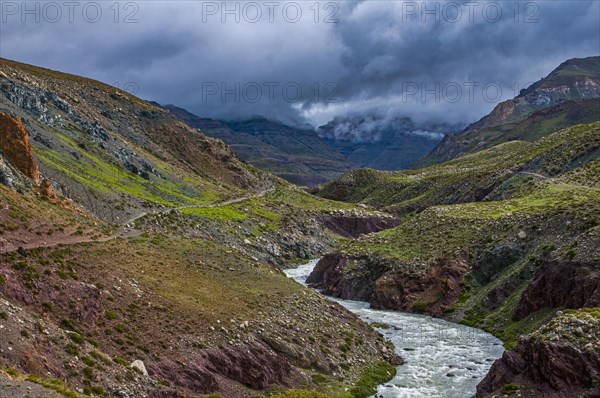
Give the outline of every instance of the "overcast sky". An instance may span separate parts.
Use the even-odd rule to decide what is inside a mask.
[[[419,121],[472,122],[490,111],[498,101],[515,96],[519,89],[544,76],[566,59],[600,54],[600,1],[552,1],[522,2],[515,6],[515,1],[439,2],[389,1],[298,2],[266,1],[252,2],[151,1],[121,2],[108,1],[86,2],[25,2],[1,2],[0,56],[97,79],[134,92],[145,99],[182,106],[201,116],[231,119],[259,114],[289,122],[306,120],[318,126],[338,115],[371,112],[387,115],[409,116]]]

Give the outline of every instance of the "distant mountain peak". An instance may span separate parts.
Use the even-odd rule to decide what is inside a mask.
[[[562,63],[545,77],[524,90],[515,98],[499,103],[490,113],[468,127],[460,133],[446,138],[423,159],[419,162],[421,166],[440,162],[469,153],[484,149],[503,142],[519,139],[524,140],[534,140],[554,132],[559,129],[581,123],[589,123],[600,119],[600,55],[586,58],[573,58]],[[541,110],[549,110],[543,113],[536,113]]]

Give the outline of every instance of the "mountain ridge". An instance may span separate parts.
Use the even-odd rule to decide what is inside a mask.
[[[336,152],[320,140],[316,133],[312,129],[290,127],[280,122],[272,121],[259,117],[235,121],[218,121],[213,119],[200,117],[174,105],[163,106],[189,125],[202,131],[208,135],[222,140],[231,146],[242,159],[262,169],[270,172],[298,185],[317,185],[337,176],[356,166],[344,160],[343,156]]]
[[[589,123],[600,119],[600,108],[597,100],[600,96],[600,55],[586,58],[576,58],[565,61],[544,78],[524,89],[515,98],[498,104],[490,113],[457,134],[447,136],[426,156],[415,164],[420,167],[442,162],[461,155],[481,150],[510,139],[518,139],[531,140],[565,127],[580,123]],[[548,128],[533,133],[525,131],[519,124],[526,123],[528,118],[534,117],[536,112],[540,112],[545,109],[556,114],[557,120]]]

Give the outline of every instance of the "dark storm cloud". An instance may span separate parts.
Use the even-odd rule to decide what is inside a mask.
[[[318,15],[312,2],[281,2],[273,8],[262,2],[244,2],[156,1],[120,2],[118,15],[112,2],[97,2],[103,15],[92,23],[94,12],[81,12],[88,2],[81,2],[71,22],[62,2],[53,2],[64,8],[62,18],[52,24],[43,9],[48,2],[27,2],[39,5],[40,22],[5,4],[21,6],[22,2],[2,2],[0,56],[95,78],[122,87],[132,81],[143,98],[177,104],[203,116],[234,118],[258,114],[290,121],[308,119],[319,125],[339,114],[375,112],[385,117],[408,116],[423,120],[469,122],[488,112],[497,101],[514,96],[518,89],[542,77],[567,58],[597,55],[600,51],[600,9],[597,1],[554,1],[520,2],[517,14],[514,2],[446,2],[370,1],[321,2]],[[503,89],[500,97],[493,95],[496,84]],[[488,93],[481,92],[485,84],[491,87]],[[257,9],[263,15],[254,22]],[[457,100],[456,87],[463,89]],[[294,5],[301,4],[301,16]]]

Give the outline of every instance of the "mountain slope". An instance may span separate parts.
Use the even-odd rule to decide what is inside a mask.
[[[322,186],[318,192],[319,195],[330,199],[363,203],[386,209],[399,214],[419,212],[433,205],[462,203],[502,199],[511,194],[527,189],[529,181],[537,181],[555,178],[565,172],[584,165],[600,156],[598,123],[592,123],[563,130],[534,142],[514,141],[505,143],[437,165],[426,167],[421,169],[395,172],[384,172],[372,170],[358,170],[350,172],[337,179]]]
[[[600,120],[600,56],[569,60],[560,65],[546,77],[526,88],[516,98],[498,104],[491,113],[458,134],[446,136],[443,141],[424,158],[417,163],[419,167],[441,162],[512,140],[524,140],[531,141],[568,126]]]
[[[0,350],[0,391],[25,391],[31,382],[43,386],[32,391],[53,391],[70,396],[190,397],[216,393],[225,397],[252,397],[292,388],[314,389],[337,396],[357,397],[347,391],[371,391],[376,381],[365,376],[377,374],[377,381],[391,378],[398,360],[382,337],[348,311],[293,282],[274,268],[322,253],[345,235],[352,236],[398,224],[395,218],[350,204],[341,204],[308,195],[304,191],[239,160],[228,146],[183,124],[166,111],[111,87],[92,80],[0,59],[0,133],[4,139],[0,141],[0,325],[4,349]]]
[[[117,222],[149,208],[177,204],[209,203],[245,192],[257,192],[266,186],[265,177],[242,164],[228,147],[221,142],[206,137],[177,120],[167,112],[117,89],[94,81],[0,59],[0,67],[5,77],[0,77],[0,110],[22,119],[31,137],[34,153],[43,175],[52,179],[58,192],[75,200],[103,219]]]
[[[229,145],[244,160],[260,168],[296,184],[310,186],[322,183],[336,177],[353,167],[352,163],[344,160],[343,156],[325,144],[314,131],[308,128],[295,128],[259,117],[246,120],[223,122],[199,117],[173,105],[164,106],[182,121],[208,135],[222,140]]]
[[[595,341],[581,354],[581,343],[570,338],[581,334],[570,328],[555,329],[565,323],[558,311],[600,306],[600,263],[599,259],[600,191],[600,122],[567,128],[533,142],[513,141],[420,170],[390,173],[367,170],[352,172],[325,186],[322,193],[327,196],[367,203],[402,214],[404,221],[400,226],[342,244],[320,261],[308,281],[329,294],[347,299],[368,300],[374,307],[430,314],[481,328],[501,338],[510,351],[495,365],[478,390],[478,396],[494,396],[504,392],[505,385],[514,384],[509,391],[530,397],[570,396],[573,390],[584,396],[597,394],[597,370],[588,366],[572,379],[568,369],[596,363],[598,346]],[[585,321],[591,336],[598,332],[597,315]],[[539,334],[554,336],[552,341],[539,343]],[[565,382],[556,382],[564,374]]]

